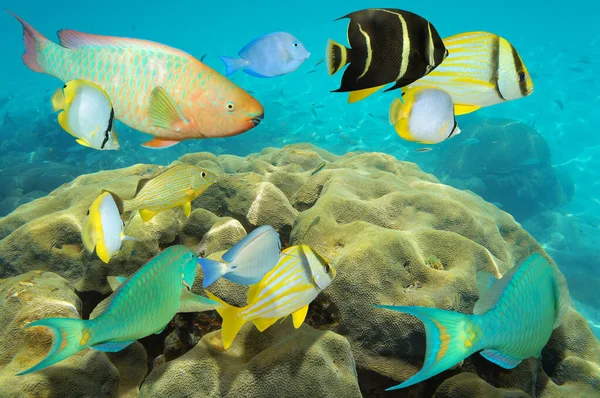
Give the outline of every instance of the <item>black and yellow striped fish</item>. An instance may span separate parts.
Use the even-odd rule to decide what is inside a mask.
[[[346,64],[350,64],[343,74],[340,88],[332,92],[351,92],[348,102],[355,102],[365,98],[390,83],[395,82],[395,85],[384,91],[394,90],[408,85],[432,71],[447,57],[448,53],[435,27],[428,21],[418,15],[404,10],[388,8],[372,8],[353,12],[337,19],[350,18],[347,34],[350,49],[330,39],[328,43],[326,56],[329,74],[333,75],[343,68]]]

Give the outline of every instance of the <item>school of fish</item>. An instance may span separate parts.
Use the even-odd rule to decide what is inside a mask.
[[[59,125],[81,145],[95,150],[120,150],[115,120],[154,137],[142,145],[149,148],[166,148],[185,140],[234,136],[252,129],[264,119],[264,109],[257,99],[227,78],[239,70],[255,78],[272,78],[293,73],[311,56],[300,40],[288,32],[267,33],[248,42],[235,57],[220,56],[226,68],[224,76],[181,50],[147,40],[95,35],[69,30],[58,31],[60,45],[50,41],[21,18],[11,13],[22,24],[25,49],[22,59],[31,70],[56,77],[65,83],[51,98]],[[87,320],[72,318],[45,318],[28,323],[24,328],[43,327],[52,331],[52,346],[44,359],[18,374],[23,375],[41,370],[88,348],[109,352],[119,351],[138,339],[163,331],[176,313],[216,310],[222,319],[221,338],[224,351],[230,348],[243,325],[250,321],[261,333],[276,322],[290,316],[296,329],[305,321],[310,303],[335,280],[337,269],[312,247],[300,243],[283,249],[278,233],[271,225],[262,225],[249,232],[218,259],[200,258],[194,250],[181,244],[166,248],[130,276],[106,276],[113,293],[98,305]],[[390,8],[369,8],[350,13],[336,20],[348,18],[347,36],[350,48],[329,39],[325,56],[328,74],[333,76],[347,66],[337,92],[349,92],[348,103],[363,100],[392,83],[385,91],[400,89],[401,96],[391,101],[388,120],[402,139],[425,144],[438,144],[461,133],[456,117],[485,107],[529,96],[533,91],[533,81],[516,48],[504,38],[488,32],[465,32],[442,39],[431,21],[405,10]],[[539,357],[553,330],[559,326],[571,303],[564,276],[539,253],[533,253],[499,279],[484,270],[476,274],[479,297],[471,315],[434,308],[373,303],[377,308],[399,312],[418,318],[425,325],[426,351],[422,370],[390,390],[408,387],[443,372],[476,352],[504,369],[511,369],[527,358]],[[121,196],[102,189],[81,221],[81,238],[84,248],[106,264],[119,253],[124,241],[140,241],[125,234],[125,219],[138,217],[149,223],[158,213],[181,211],[189,218],[194,200],[201,202],[203,193],[218,181],[218,175],[195,165],[176,163],[151,178],[140,179],[135,193]],[[206,289],[208,298],[191,292],[199,265],[203,271],[202,289],[208,288],[221,278],[248,287],[246,306],[234,307]],[[309,175],[314,176],[328,165],[323,161]]]

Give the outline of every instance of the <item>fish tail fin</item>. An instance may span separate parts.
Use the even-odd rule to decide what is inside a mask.
[[[246,66],[246,62],[243,58],[235,57],[219,56],[219,57],[224,63],[226,67],[226,77],[228,77],[243,67]]]
[[[328,40],[327,47],[326,58],[329,75],[332,75],[336,73],[346,65],[350,62],[351,53],[351,49],[347,48],[340,44],[330,39]]]
[[[205,291],[208,297],[221,305],[215,309],[222,318],[222,327],[221,332],[224,349],[228,349],[244,324],[246,323],[246,320],[242,318],[241,314],[242,308],[235,307],[225,302],[208,291]]]
[[[206,258],[198,258],[198,262],[201,266],[204,274],[203,285],[203,289],[211,285],[217,280],[228,272],[228,268],[227,264]]]
[[[475,316],[435,308],[423,307],[391,306],[377,305],[376,307],[407,313],[419,319],[425,325],[426,339],[426,350],[424,362],[422,369],[410,378],[398,385],[391,387],[385,391],[403,388],[420,382],[438,374],[457,364],[462,360],[480,349],[482,332]]]
[[[63,110],[65,108],[66,104],[66,98],[64,94],[63,88],[60,88],[56,90],[51,99],[51,102],[53,107],[53,111],[55,112],[59,110]]]
[[[16,18],[21,24],[23,28],[23,36],[26,50],[22,57],[22,59],[26,66],[32,70],[37,72],[46,73],[46,71],[43,65],[43,60],[42,49],[50,44],[54,44],[17,15],[7,10],[7,12]]]
[[[87,321],[73,318],[48,318],[35,321],[27,325],[26,328],[33,327],[44,327],[49,328],[52,333],[52,344],[48,353],[44,359],[32,367],[18,374],[19,375],[25,375],[42,369],[61,361],[82,350],[90,346],[91,338],[91,330]]]
[[[405,117],[405,110],[404,103],[399,98],[395,98],[392,102],[392,103],[390,107],[389,118],[390,124],[395,125],[402,119]]]

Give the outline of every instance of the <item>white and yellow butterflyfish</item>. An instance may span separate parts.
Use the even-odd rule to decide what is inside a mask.
[[[108,191],[103,191],[101,195],[96,198],[90,207],[87,214],[83,219],[81,235],[84,246],[88,252],[93,253],[95,249],[97,255],[103,262],[108,263],[110,259],[121,248],[122,240],[138,240],[124,235],[124,224],[121,218],[123,207],[121,200],[116,194]]]
[[[390,121],[400,137],[406,140],[426,144],[437,144],[453,136],[458,135],[461,131],[456,121],[453,101],[449,94],[442,90],[434,88],[417,87],[406,91],[402,97],[404,102],[397,98],[391,103],[389,115]]]
[[[51,99],[54,111],[62,110],[58,116],[58,122],[64,130],[76,138],[76,142],[84,146],[100,150],[119,150],[120,148],[114,124],[115,120],[113,107],[110,98],[103,89],[93,83],[82,80],[72,80],[56,91]]]
[[[243,325],[250,320],[261,333],[275,323],[278,319],[292,315],[294,327],[299,329],[307,314],[308,306],[317,296],[320,292],[329,286],[336,274],[334,267],[320,255],[308,246],[304,245],[297,245],[284,249],[276,266],[264,276],[262,280],[249,288],[246,306],[241,308],[231,306],[211,293],[206,291],[209,298],[223,304],[216,309],[223,319],[222,328],[223,349],[228,349]]]

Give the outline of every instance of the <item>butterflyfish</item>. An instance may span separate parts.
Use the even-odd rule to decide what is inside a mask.
[[[397,98],[391,103],[389,114],[390,122],[400,137],[406,140],[426,144],[437,144],[453,136],[459,135],[461,131],[458,126],[454,113],[454,105],[449,94],[442,90],[433,88],[418,88],[407,90],[402,97],[403,101]]]
[[[262,332],[275,323],[278,319],[292,315],[294,327],[299,329],[307,314],[308,306],[317,296],[320,292],[329,286],[336,274],[334,267],[320,255],[308,246],[304,245],[290,246],[283,251],[277,264],[258,284],[253,285],[249,288],[246,306],[241,308],[231,306],[206,290],[208,297],[220,303],[217,311],[223,319],[221,333],[224,350],[228,349],[231,345],[242,326],[247,322],[252,322],[258,330]]]
[[[67,132],[76,138],[76,142],[84,146],[100,150],[119,150],[120,148],[114,124],[114,111],[112,103],[106,92],[93,83],[82,80],[72,80],[56,91],[51,98],[54,111],[63,110],[58,115],[59,125]]]
[[[394,306],[378,305],[378,307],[409,314],[419,319],[425,325],[426,341],[425,359],[422,369],[403,383],[387,389],[393,390],[407,387],[430,378],[450,368],[469,356],[479,351],[484,358],[505,369],[513,369],[526,359],[532,357],[538,358],[550,338],[552,331],[560,325],[571,303],[565,277],[539,253],[534,253],[510,270],[500,279],[486,271],[479,271],[476,276],[479,299],[476,303],[472,315],[442,309],[413,306]]]
[[[407,88],[420,87],[429,87],[443,89],[453,98],[456,116],[470,113],[484,107],[529,96],[534,90],[532,78],[519,54],[513,45],[504,38],[488,32],[468,32],[448,37],[442,40],[449,51],[449,55],[440,66],[426,76],[414,82]]]
[[[196,276],[197,255],[186,246],[176,245],[167,248],[148,262],[128,278],[116,277],[108,277],[110,285],[114,290],[112,294],[97,305],[90,315],[89,320],[70,318],[46,318],[29,323],[25,328],[42,327],[50,329],[52,336],[52,345],[46,357],[32,367],[18,374],[23,375],[37,371],[57,363],[89,347],[103,352],[118,352],[137,340],[155,333],[161,333],[177,312],[199,312],[213,310],[221,305],[217,302],[190,292]]]
[[[222,255],[222,262],[213,260],[206,258],[199,258],[198,261],[202,268],[204,275],[203,284],[203,288],[208,287],[218,279],[222,277],[228,280],[239,284],[250,285],[260,282],[264,275],[272,269],[278,262],[281,252],[281,245],[279,234],[269,225],[265,225],[257,228],[251,232],[239,241],[230,249]]]
[[[157,213],[173,208],[181,206],[187,218],[191,212],[191,202],[200,195],[215,182],[216,176],[212,173],[204,169],[188,164],[177,164],[167,169],[151,179],[143,179],[139,180],[134,198],[124,201],[124,211],[131,211],[138,210],[141,217],[144,222],[150,221]]]
[[[349,64],[342,77],[340,87],[332,92],[350,92],[348,102],[360,101],[390,83],[396,83],[385,91],[401,88],[428,74],[444,61],[448,53],[435,27],[424,18],[408,11],[390,8],[370,8],[350,13],[337,19],[350,18],[347,33],[350,49],[330,39],[327,45],[326,57],[329,74],[333,75]]]
[[[81,234],[83,245],[89,253],[93,253],[95,249],[97,255],[104,263],[108,263],[115,253],[120,250],[123,240],[138,240],[124,234],[124,223],[121,217],[123,210],[123,201],[115,194],[108,191],[104,191],[94,200],[82,222]]]

